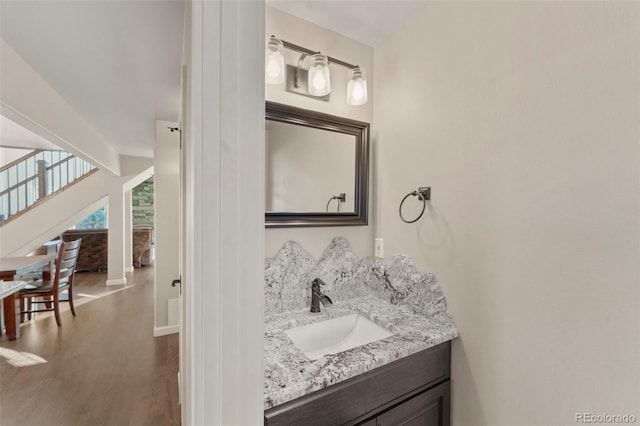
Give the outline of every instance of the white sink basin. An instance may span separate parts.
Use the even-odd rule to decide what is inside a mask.
[[[285,332],[297,347],[311,360],[318,359],[325,355],[337,353],[392,336],[393,333],[359,314],[349,315],[287,330]]]

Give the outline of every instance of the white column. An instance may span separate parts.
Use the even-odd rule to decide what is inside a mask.
[[[256,425],[263,424],[264,189],[264,2],[194,1],[192,5],[189,96],[185,141],[190,168],[187,172],[187,253],[186,278],[183,288],[187,311],[186,332],[187,363],[186,370],[187,389],[185,401],[186,424],[224,425],[229,424]]]
[[[117,285],[126,284],[125,269],[125,252],[124,248],[125,220],[125,214],[124,210],[125,204],[124,189],[122,183],[118,181],[111,186],[108,197],[108,275],[106,285]]]
[[[126,190],[124,194],[124,260],[125,272],[134,272],[133,263],[133,238],[132,229],[133,225],[132,220],[132,190]]]

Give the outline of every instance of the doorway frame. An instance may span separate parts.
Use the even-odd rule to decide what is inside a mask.
[[[240,2],[194,0],[187,3],[187,77],[187,99],[183,119],[183,142],[188,165],[186,172],[186,239],[183,290],[185,329],[185,394],[183,400],[183,424],[263,424],[264,228],[264,0]]]

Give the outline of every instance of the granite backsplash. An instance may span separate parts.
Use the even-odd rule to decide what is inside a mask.
[[[300,245],[292,241],[287,241],[274,257],[266,259],[265,270],[265,315],[271,315],[310,307],[311,299],[311,281],[318,277],[327,284],[321,290],[335,302],[360,297],[373,296],[396,305],[407,306],[413,313],[428,317],[438,317],[439,321],[449,322],[455,329],[455,323],[447,308],[447,302],[435,276],[430,273],[420,273],[411,258],[404,254],[395,254],[387,266],[380,258],[368,257],[361,259],[355,254],[347,240],[341,237],[335,237],[318,261]]]

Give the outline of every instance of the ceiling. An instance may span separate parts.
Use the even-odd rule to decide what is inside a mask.
[[[177,121],[179,116],[181,56],[184,12],[184,0],[94,0],[88,1],[48,0],[42,1],[0,0],[0,36],[29,64],[120,154],[153,157],[155,120]],[[424,5],[423,0],[341,0],[267,0],[267,4],[371,46],[378,45],[397,29],[418,9]]]
[[[0,36],[29,64],[107,141],[121,154],[152,157],[156,119],[178,121],[180,102],[180,81],[184,2],[167,0],[159,1],[132,0],[128,1],[103,0],[91,1],[17,1],[1,0],[0,5]]]
[[[406,22],[416,11],[425,5],[426,0],[266,0],[266,4],[298,17],[346,36],[367,45],[375,47],[384,41]]]

